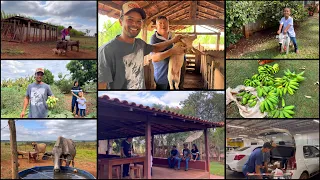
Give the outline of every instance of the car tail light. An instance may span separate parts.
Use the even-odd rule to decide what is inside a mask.
[[[236,155],[234,159],[235,160],[240,160],[246,156],[244,155]]]
[[[295,170],[297,169],[297,166],[295,156],[294,156],[290,158],[287,164],[289,166],[284,168],[286,169]]]

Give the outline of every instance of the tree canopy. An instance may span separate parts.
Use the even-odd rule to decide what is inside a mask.
[[[67,68],[71,73],[72,80],[78,80],[80,85],[81,86],[85,84],[87,82],[94,81],[92,82],[97,82],[97,62],[94,60],[71,60],[66,66]]]

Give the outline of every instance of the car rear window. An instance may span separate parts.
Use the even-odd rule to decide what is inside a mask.
[[[292,147],[277,146],[277,147],[272,149],[270,154],[271,154],[272,157],[290,157],[294,156],[295,149]]]

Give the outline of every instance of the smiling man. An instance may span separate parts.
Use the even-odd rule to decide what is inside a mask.
[[[98,86],[99,89],[145,89],[144,70],[144,61],[143,57],[151,52],[159,52],[163,50],[167,47],[180,40],[181,36],[177,36],[173,39],[156,44],[153,45],[147,44],[142,40],[138,38],[134,38],[140,33],[143,20],[147,18],[144,10],[139,7],[139,5],[134,2],[128,2],[123,5],[119,21],[122,27],[122,31],[121,35],[117,35],[114,39],[101,46],[98,51],[98,77],[99,81]],[[184,48],[178,47],[172,49],[172,54],[180,54],[184,53]]]
[[[23,108],[23,109],[20,115],[20,118],[23,118],[25,116],[25,112],[30,100],[30,104],[28,118],[47,118],[48,114],[48,107],[46,103],[47,100],[49,96],[53,96],[53,94],[51,90],[49,85],[43,82],[42,81],[44,74],[44,69],[42,68],[37,68],[35,74],[35,78],[36,82],[28,85],[26,95],[24,99]]]

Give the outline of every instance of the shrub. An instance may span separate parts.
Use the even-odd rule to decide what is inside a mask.
[[[302,1],[286,1],[282,2],[278,1],[226,1],[226,45],[227,47],[231,44],[235,43],[243,36],[242,27],[249,23],[254,22],[258,19],[262,20],[263,24],[269,26],[274,26],[279,25],[279,22],[283,16],[283,9],[288,6],[291,10],[291,15],[294,19],[295,24],[300,22],[304,20],[307,16],[307,11],[303,7]]]

